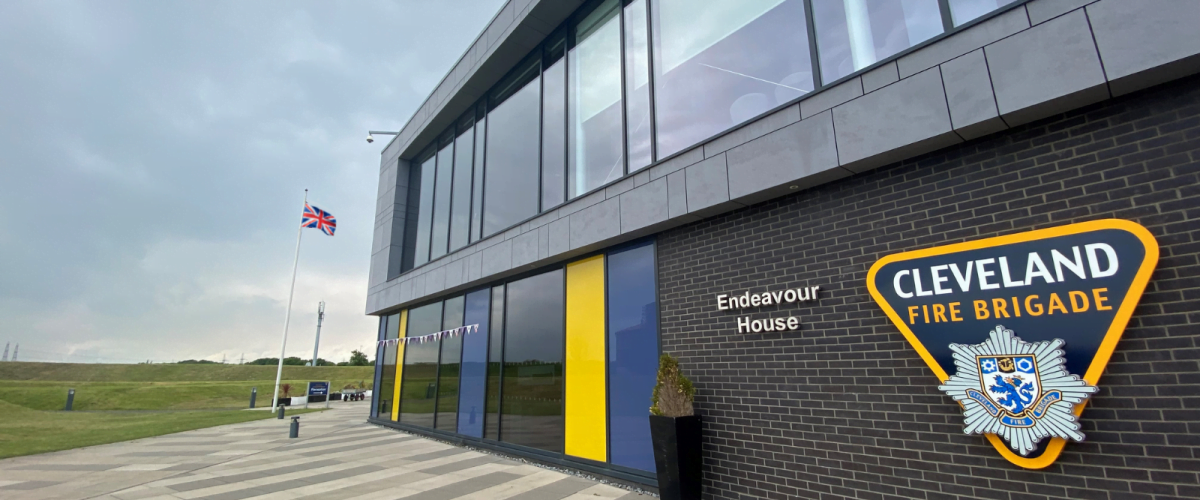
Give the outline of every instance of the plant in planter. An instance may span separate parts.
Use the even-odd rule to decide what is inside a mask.
[[[701,455],[701,427],[700,416],[694,415],[693,402],[695,389],[691,382],[681,373],[677,360],[668,354],[662,354],[656,384],[653,391],[649,417],[660,495],[663,500],[684,500],[699,499],[701,495],[702,466]]]

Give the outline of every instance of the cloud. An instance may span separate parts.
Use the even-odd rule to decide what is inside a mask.
[[[195,3],[50,1],[0,3],[0,205],[8,216],[0,228],[0,342],[21,342],[24,360],[121,361],[276,356],[304,187],[310,189],[310,200],[339,217],[339,232],[332,239],[314,231],[305,234],[287,354],[311,356],[317,301],[328,303],[321,357],[340,359],[374,341],[378,321],[363,315],[381,147],[362,142],[366,129],[399,129],[502,4],[501,0],[473,0],[453,2],[199,2]]]

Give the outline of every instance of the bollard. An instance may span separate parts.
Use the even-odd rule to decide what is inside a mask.
[[[69,389],[65,406],[64,411],[72,411],[73,404],[73,400],[75,395],[75,388]]]
[[[277,419],[284,419],[285,415],[285,406],[281,405],[277,407]]]
[[[250,401],[249,408],[253,409],[254,407],[255,409],[256,399],[256,395],[257,391],[256,387],[252,387],[252,392],[250,397]]]
[[[289,438],[298,438],[299,427],[300,425],[299,416],[293,416],[292,421],[290,425]]]

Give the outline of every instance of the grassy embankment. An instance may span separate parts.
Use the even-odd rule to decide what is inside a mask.
[[[269,406],[276,367],[239,365],[118,365],[0,362],[0,458],[33,454],[109,443],[272,417],[271,412],[239,410],[247,407],[251,387],[259,387],[259,406]],[[284,367],[284,381],[292,384],[294,395],[301,395],[307,381],[330,380],[333,390],[362,381],[370,383],[373,367]],[[77,389],[73,412],[62,412],[68,387]],[[139,412],[135,410],[161,410],[156,412]]]

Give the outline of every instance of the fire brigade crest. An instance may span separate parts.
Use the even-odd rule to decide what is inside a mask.
[[[938,388],[963,405],[966,434],[996,434],[1006,440],[1012,448],[1025,457],[1045,438],[1054,436],[1081,442],[1085,437],[1072,409],[1099,390],[1064,369],[1064,341],[1060,339],[1030,343],[1024,342],[1011,331],[998,324],[984,343],[971,345],[951,344],[957,372]]]

